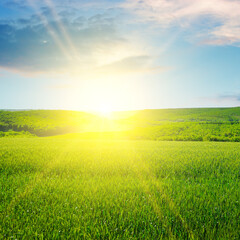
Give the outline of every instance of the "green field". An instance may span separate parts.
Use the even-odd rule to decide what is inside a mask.
[[[95,114],[75,111],[51,110],[12,111],[0,111],[0,137],[19,137],[20,135],[24,137],[36,136],[41,137],[71,134],[75,134],[79,138],[85,139],[108,138],[131,140],[151,140],[184,141],[213,141],[236,142],[240,142],[240,107],[233,108],[210,108],[176,109],[166,109],[146,110],[119,112],[113,112],[110,117],[106,117]],[[99,132],[104,133],[99,136]]]
[[[0,138],[0,239],[240,239],[240,143],[194,142],[182,142],[99,140],[80,140],[76,138]]]

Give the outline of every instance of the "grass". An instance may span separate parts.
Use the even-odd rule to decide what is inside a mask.
[[[194,142],[123,141],[80,140],[76,138],[0,138],[0,239],[240,239],[240,143]]]
[[[22,135],[22,137],[37,136],[41,137],[63,135],[78,135],[78,138],[86,139],[103,138],[134,140],[141,140],[174,141],[212,141],[235,142],[240,142],[240,107],[234,108],[204,108],[182,109],[163,109],[117,112],[112,113],[108,118],[88,113],[75,111],[53,110],[39,110],[17,111],[0,111],[0,137],[13,137]]]

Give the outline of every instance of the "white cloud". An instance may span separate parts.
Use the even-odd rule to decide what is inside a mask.
[[[183,28],[192,29],[201,24],[197,29],[201,32],[196,35],[201,38],[201,42],[206,44],[223,45],[238,45],[240,42],[240,1],[236,0],[159,0],[128,0],[124,7],[128,8],[145,20],[153,21],[164,27],[178,26]]]

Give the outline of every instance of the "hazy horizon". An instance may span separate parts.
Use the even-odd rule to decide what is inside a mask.
[[[136,111],[153,110],[171,110],[178,109],[176,110],[189,109],[221,109],[235,108],[239,108],[240,106],[221,107],[221,106],[219,107],[187,107],[169,108],[150,108],[140,109],[116,110],[107,111],[107,113],[116,112],[132,112]],[[0,109],[0,111],[42,111],[40,110],[47,111],[74,111],[79,112],[94,113],[98,113],[102,111],[95,110],[90,110],[72,109],[60,109],[62,108],[50,109],[46,108],[38,109],[24,109],[21,108],[17,109]]]

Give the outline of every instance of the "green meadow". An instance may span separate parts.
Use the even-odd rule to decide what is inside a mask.
[[[0,239],[7,239],[240,239],[240,143],[178,142],[136,141],[113,141],[46,138],[1,138],[0,143]]]
[[[63,135],[68,134],[72,134],[76,137],[85,139],[108,138],[131,140],[151,140],[184,141],[213,141],[236,142],[240,142],[240,106],[233,108],[206,108],[184,109],[160,109],[118,112],[114,112],[109,116],[102,116],[98,114],[74,111],[52,110],[11,111],[0,111],[0,137],[19,137],[19,135],[26,137],[33,136],[41,137]]]
[[[69,111],[24,111],[18,112],[0,111],[1,128],[0,151],[0,239],[214,239],[240,239],[240,142],[238,144],[240,108],[230,109],[145,110],[133,112],[117,113],[110,119],[91,114]]]

